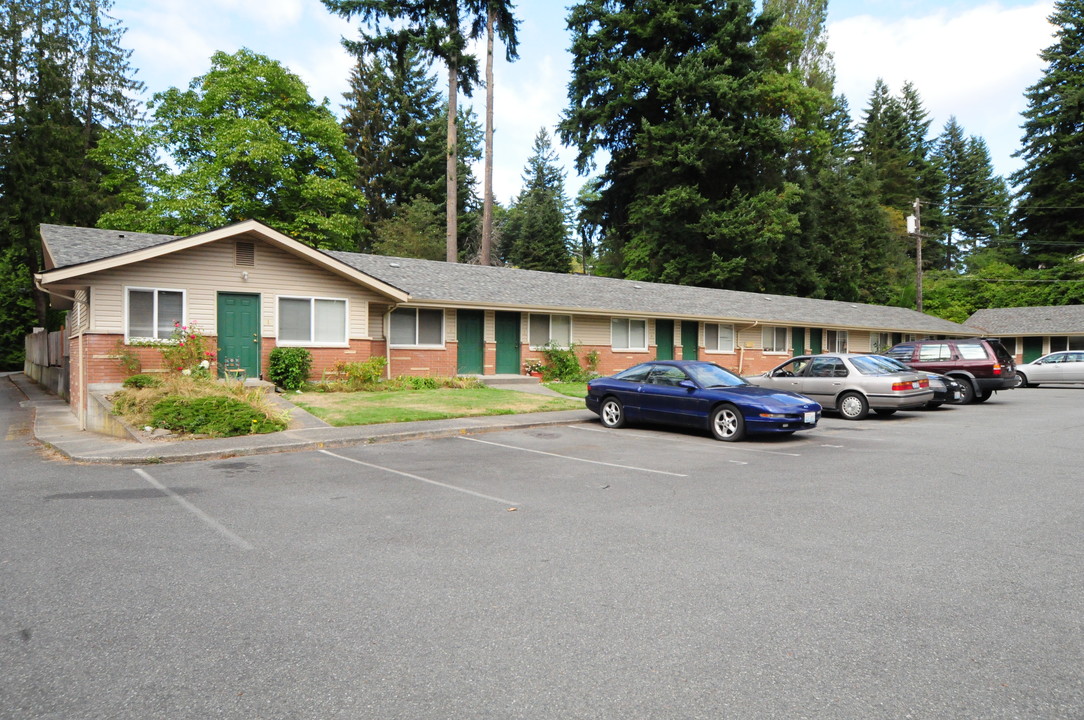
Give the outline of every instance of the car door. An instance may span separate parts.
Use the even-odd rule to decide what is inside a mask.
[[[800,388],[798,392],[817,401],[825,407],[834,408],[836,397],[842,389],[848,375],[848,369],[841,358],[830,356],[813,357],[801,379]]]
[[[625,416],[630,420],[634,421],[643,417],[642,405],[645,395],[641,390],[646,383],[650,372],[653,366],[649,364],[644,364],[633,367],[614,376],[607,389],[618,398],[624,408]]]
[[[644,419],[655,422],[689,425],[697,423],[699,417],[704,414],[699,408],[701,400],[699,391],[679,384],[690,379],[680,367],[669,365],[656,365],[652,369],[645,383],[640,388],[642,406]]]
[[[1058,382],[1062,380],[1065,366],[1063,361],[1067,353],[1059,353],[1051,353],[1037,361],[1026,373],[1030,382],[1039,383],[1045,383]]]
[[[800,392],[800,387],[804,373],[810,362],[810,357],[799,357],[791,360],[762,375],[749,378],[749,382],[759,386],[794,392]]]
[[[1065,363],[1064,381],[1067,382],[1079,383],[1084,382],[1084,352],[1070,352]]]

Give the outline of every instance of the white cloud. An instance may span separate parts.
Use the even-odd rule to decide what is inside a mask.
[[[988,141],[997,173],[1007,174],[1019,165],[1010,155],[1020,146],[1020,112],[1027,106],[1022,93],[1041,76],[1043,64],[1037,53],[1052,43],[1053,28],[1047,20],[1052,10],[1052,1],[1044,0],[1028,6],[1006,8],[994,3],[955,13],[940,11],[924,16],[889,20],[863,15],[849,18],[829,25],[829,48],[834,53],[837,75],[836,91],[847,95],[855,121],[860,120],[877,77],[883,78],[895,94],[907,80],[915,86],[932,118],[931,133],[936,135],[953,114],[968,134],[979,135]]]

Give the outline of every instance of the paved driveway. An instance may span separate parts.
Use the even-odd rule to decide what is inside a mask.
[[[701,434],[639,427],[610,432],[595,424],[178,465],[94,467],[42,460],[26,443],[25,419],[12,409],[0,417],[7,436],[0,493],[0,715],[7,718],[1047,718],[1084,716],[1084,491],[1080,482],[1082,390],[1039,389],[1007,392],[985,404],[850,423],[829,416],[818,430],[786,439],[723,445]]]

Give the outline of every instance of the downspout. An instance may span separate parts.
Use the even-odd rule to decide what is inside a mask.
[[[78,376],[79,380],[80,395],[77,406],[78,410],[77,418],[79,422],[80,430],[86,431],[86,405],[89,395],[86,386],[86,355],[84,341],[84,324],[80,322],[76,338],[79,350]],[[72,301],[73,305],[86,305],[87,319],[89,325],[89,302],[81,300],[74,296],[67,296],[52,290],[47,289],[41,286],[39,278],[35,276],[34,281],[36,288],[49,295]]]
[[[386,379],[391,380],[391,362],[390,331],[390,321],[391,313],[399,307],[400,303],[392,303],[388,308],[384,314],[383,319],[383,332],[385,340],[385,352],[386,364],[385,371]]]
[[[740,376],[743,372],[744,356],[745,345],[739,342],[739,358],[738,373]],[[742,332],[756,327],[759,325],[759,321],[754,321],[752,324],[737,331],[735,341],[737,342]]]

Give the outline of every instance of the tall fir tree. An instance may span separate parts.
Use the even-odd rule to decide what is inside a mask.
[[[802,40],[794,33],[776,33],[769,17],[756,15],[753,1],[693,0],[588,0],[572,6],[567,24],[573,36],[573,72],[568,93],[569,103],[559,128],[563,142],[578,147],[577,170],[587,171],[599,150],[610,154],[601,178],[597,210],[604,248],[599,270],[637,279],[753,290],[785,291],[791,281],[789,244],[796,235],[798,187],[784,180],[788,155],[795,144],[814,142],[817,133],[811,117],[822,104],[792,68]]]
[[[128,62],[130,52],[122,47],[124,27],[109,15],[112,0],[73,2],[62,0],[11,0],[0,5],[0,248],[15,248],[21,262],[8,264],[20,271],[27,295],[33,298],[34,313],[28,318],[0,318],[5,323],[17,322],[22,326],[50,324],[45,295],[32,286],[30,275],[43,267],[38,225],[43,222],[93,226],[110,201],[100,191],[101,168],[91,158],[104,130],[133,123],[137,116],[135,97],[142,88]]]
[[[1010,177],[1016,187],[1014,219],[1018,229],[1024,262],[1031,266],[1054,263],[1063,258],[1084,252],[1084,223],[1079,222],[1084,208],[1084,185],[1080,180],[1080,170],[1084,165],[1084,104],[1081,100],[1081,89],[1084,85],[1084,0],[1057,0],[1049,20],[1056,29],[1055,42],[1040,53],[1046,65],[1042,77],[1026,91],[1027,107],[1024,113],[1022,148],[1015,155],[1023,160],[1024,166]]]
[[[564,175],[557,165],[558,159],[547,130],[543,127],[536,136],[532,147],[533,153],[527,162],[523,176],[524,187],[510,210],[502,231],[504,247],[502,254],[508,263],[526,269],[568,273],[571,268],[569,242],[569,203],[564,190]]]

